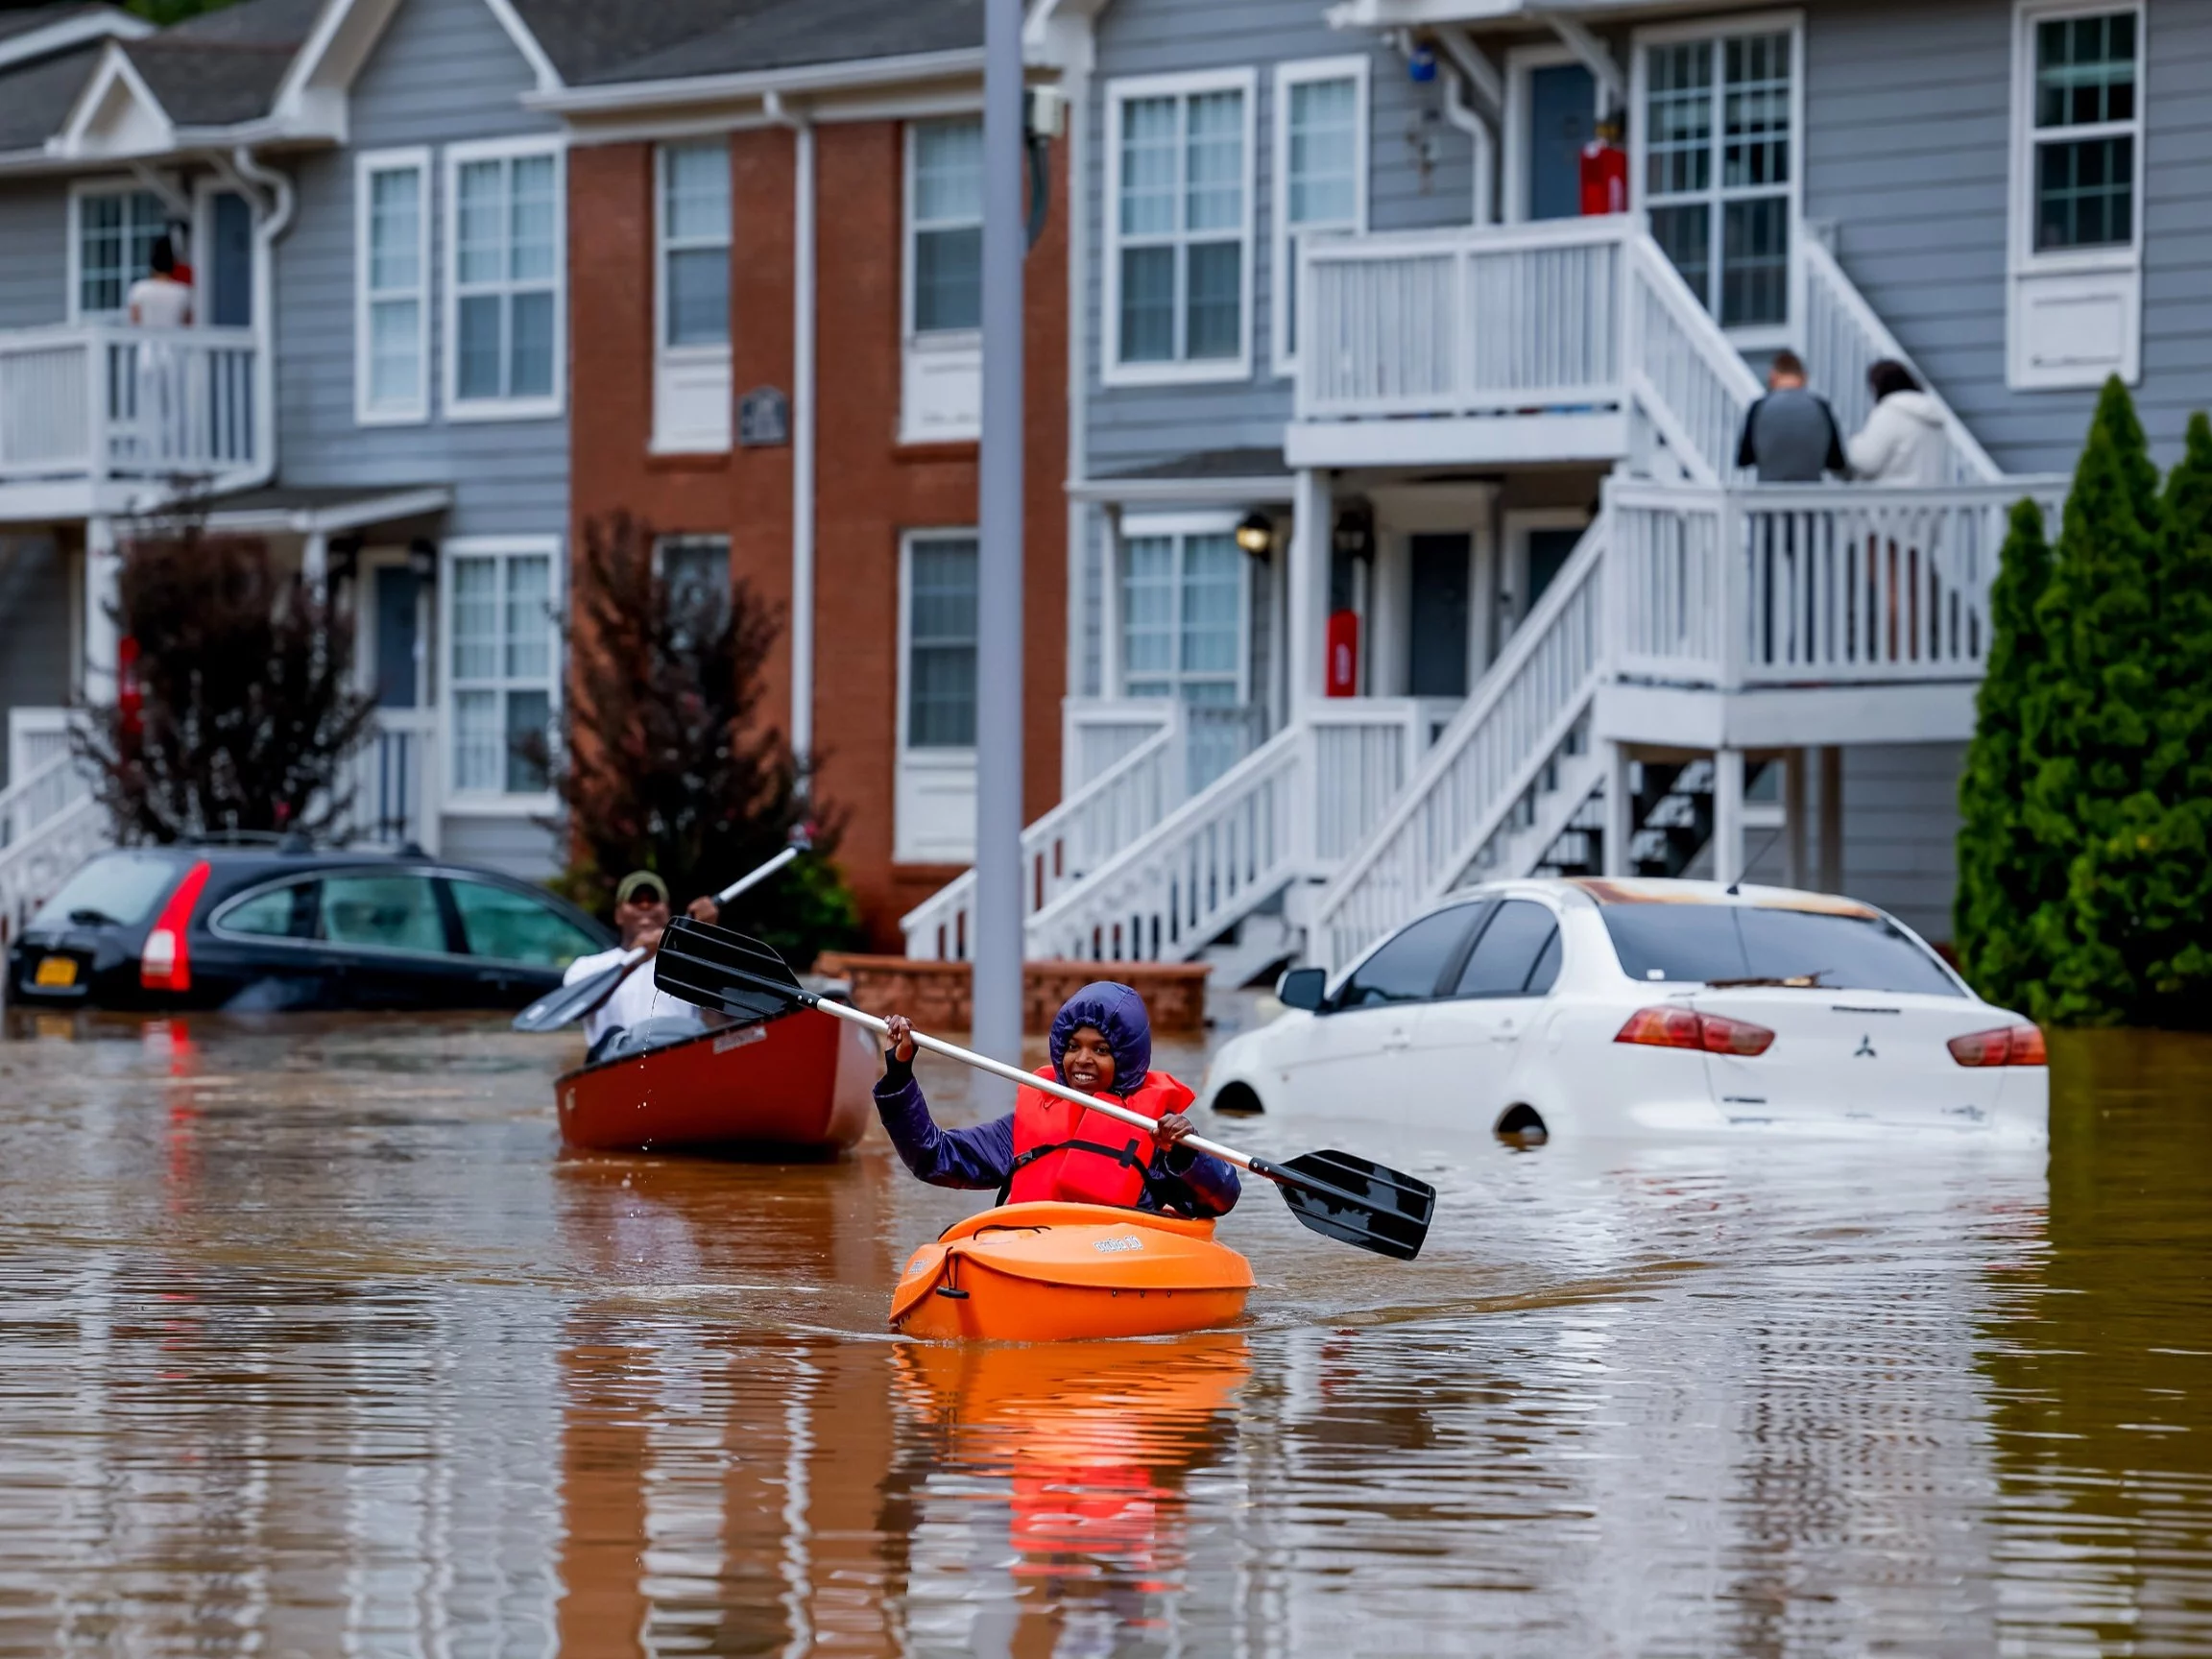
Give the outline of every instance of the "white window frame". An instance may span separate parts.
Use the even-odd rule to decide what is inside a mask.
[[[86,199],[147,195],[159,200],[159,196],[133,177],[77,180],[70,184],[66,250],[66,316],[69,323],[128,320],[130,279],[125,280],[123,301],[113,312],[87,312],[82,308],[84,215],[83,208]],[[162,211],[165,229],[174,217],[164,203]],[[180,257],[190,250],[180,250]]]
[[[1109,388],[1244,381],[1253,377],[1256,154],[1258,76],[1252,67],[1231,69],[1119,79],[1108,84],[1105,156],[1105,186],[1100,206],[1104,253],[1101,382]],[[1228,359],[1124,364],[1120,357],[1119,310],[1122,240],[1119,210],[1123,112],[1131,101],[1224,91],[1239,91],[1243,100],[1243,168],[1238,355]]]
[[[1318,234],[1366,235],[1369,220],[1371,147],[1370,60],[1364,53],[1277,63],[1273,83],[1273,165],[1270,305],[1273,371],[1278,377],[1296,373],[1296,354],[1289,337],[1291,299],[1298,277],[1290,223],[1290,114],[1293,87],[1341,80],[1353,80],[1355,104],[1354,155],[1355,207],[1352,224],[1335,230],[1324,228]]]
[[[440,548],[437,695],[441,739],[439,743],[439,809],[455,816],[506,817],[551,814],[560,807],[555,790],[509,793],[503,790],[459,790],[454,781],[457,698],[460,690],[481,688],[491,682],[475,681],[457,686],[454,670],[454,565],[464,558],[544,556],[548,561],[547,619],[549,658],[548,724],[557,733],[562,711],[565,663],[558,619],[565,603],[565,541],[558,536],[485,537],[451,537]],[[522,684],[503,674],[496,677],[496,688],[503,692]]]
[[[361,426],[421,424],[429,419],[430,355],[430,318],[432,303],[431,226],[434,209],[432,152],[425,146],[364,152],[357,156],[354,176],[355,307],[354,398],[355,423]],[[377,174],[415,171],[419,181],[416,304],[418,308],[416,390],[414,398],[406,404],[380,408],[371,402],[373,340],[370,321],[372,299],[403,297],[396,290],[389,296],[371,294],[373,180]]]
[[[1182,542],[1192,536],[1233,536],[1240,516],[1223,511],[1124,515],[1116,529],[1108,581],[1112,589],[1110,657],[1115,697],[1129,697],[1123,592],[1127,578],[1128,543],[1135,539],[1171,537],[1178,541],[1178,606],[1182,589]],[[1240,562],[1237,659],[1237,706],[1247,707],[1252,703],[1251,662],[1253,593],[1249,565]],[[1168,673],[1174,686],[1166,695],[1168,701],[1179,701],[1186,672],[1179,665]],[[1177,647],[1180,654],[1181,615],[1177,613]]]
[[[566,142],[561,134],[535,137],[475,141],[449,145],[444,150],[443,204],[443,389],[445,420],[453,422],[557,418],[565,411],[567,371]],[[515,159],[550,156],[553,159],[552,393],[542,397],[461,399],[458,387],[460,349],[458,321],[461,296],[459,277],[459,174],[465,163]]]
[[[1804,212],[1803,204],[1806,159],[1804,13],[1793,8],[1641,27],[1634,32],[1628,108],[1631,204],[1647,216],[1653,205],[1647,196],[1648,48],[1741,36],[1787,33],[1791,38],[1790,174],[1787,189],[1789,245],[1785,317],[1777,324],[1722,325],[1728,338],[1741,349],[1763,349],[1795,345],[1805,310]],[[1714,182],[1703,198],[1714,204],[1714,246],[1719,247],[1720,205],[1732,199],[1776,195],[1769,187],[1729,189],[1720,183],[1718,144],[1722,126],[1724,88],[1718,77],[1713,84],[1716,146]]]
[[[735,181],[727,131],[700,136],[663,139],[654,145],[653,178],[654,268],[654,406],[650,454],[727,453],[733,440],[733,324],[722,342],[678,346],[668,343],[668,255],[672,252],[719,246],[727,259],[733,257]],[[720,144],[730,168],[730,233],[718,244],[700,238],[672,239],[668,230],[667,160],[670,148]],[[711,408],[714,417],[687,423],[674,417],[682,404]]]
[[[2119,373],[2128,384],[2139,383],[2147,135],[2149,7],[2141,0],[2015,0],[2013,24],[2008,245],[2008,386],[2014,391],[2101,386],[2110,367],[2103,365],[2077,370],[2035,366],[2031,360],[2025,310],[2038,296],[2062,301],[2077,297],[2119,303],[2126,313]],[[2132,12],[2135,19],[2135,113],[2132,120],[2053,130],[2054,142],[2129,134],[2134,139],[2130,240],[2124,245],[2043,252],[2035,250],[2035,36],[2037,24],[2060,18]]]
[[[974,827],[972,822],[965,854],[951,840],[925,841],[913,795],[935,782],[940,791],[965,791],[974,798],[978,756],[974,746],[914,748],[910,741],[913,552],[917,544],[942,540],[979,541],[979,531],[971,525],[906,530],[900,537],[897,640],[894,817],[894,863],[971,863],[974,857]]]
[[[982,346],[981,329],[922,331],[916,323],[917,223],[916,206],[917,130],[925,121],[979,120],[981,116],[964,110],[906,121],[902,137],[902,374],[900,441],[906,444],[974,441],[980,437]],[[950,388],[950,414],[940,414],[940,398],[929,396],[931,388]],[[972,401],[972,416],[958,407]]]

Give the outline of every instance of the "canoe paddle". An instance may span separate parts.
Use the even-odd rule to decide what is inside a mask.
[[[1192,1135],[1180,1142],[1276,1184],[1296,1220],[1316,1233],[1394,1260],[1410,1261],[1418,1255],[1433,1218],[1435,1189],[1417,1178],[1346,1152],[1323,1149],[1277,1164]],[[654,974],[659,991],[746,1022],[763,1019],[796,1008],[810,1008],[885,1037],[887,1022],[857,1009],[805,991],[784,960],[768,946],[731,930],[677,917],[664,934]],[[910,1037],[919,1047],[1150,1132],[1154,1121],[1108,1098],[1097,1097],[916,1031]]]
[[[642,949],[632,949],[618,962],[581,980],[556,988],[524,1009],[512,1022],[513,1029],[530,1034],[553,1031],[593,1011],[650,952]],[[774,876],[810,848],[808,839],[802,833],[778,854],[713,896],[717,906],[727,905],[743,892]]]

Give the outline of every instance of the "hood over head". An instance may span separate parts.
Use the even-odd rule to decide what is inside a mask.
[[[1150,1068],[1151,1039],[1147,1010],[1140,994],[1125,983],[1101,981],[1085,985],[1066,1001],[1053,1021],[1048,1039],[1049,1055],[1056,1074],[1064,1084],[1063,1057],[1074,1031],[1086,1025],[1098,1030],[1106,1041],[1116,1068],[1111,1092],[1125,1097],[1141,1087]]]

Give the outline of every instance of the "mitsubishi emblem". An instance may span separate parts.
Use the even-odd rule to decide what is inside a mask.
[[[1869,1034],[1863,1034],[1861,1045],[1854,1052],[1853,1057],[1863,1057],[1873,1058],[1878,1057],[1877,1052],[1871,1043]]]

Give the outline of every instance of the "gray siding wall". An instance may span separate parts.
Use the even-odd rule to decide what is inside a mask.
[[[1366,52],[1369,57],[1370,134],[1369,224],[1377,231],[1468,224],[1473,214],[1470,142],[1442,118],[1442,81],[1414,87],[1400,54],[1366,32],[1329,29],[1319,0],[1116,0],[1099,18],[1087,126],[1086,206],[1091,254],[1084,289],[1085,389],[1089,401],[1088,473],[1096,477],[1195,451],[1281,445],[1291,403],[1291,382],[1275,374],[1272,357],[1274,63]],[[1115,78],[1249,66],[1256,69],[1254,305],[1249,319],[1254,371],[1249,380],[1190,386],[1106,389],[1100,381],[1108,203],[1104,203],[1108,99]],[[1408,132],[1425,132],[1434,159],[1424,180]]]
[[[2006,283],[2013,7],[2006,0],[1835,0],[1813,8],[1806,26],[1806,215],[1836,223],[1840,264],[2001,466],[2011,471],[2068,470],[2077,459],[2095,392],[2012,392],[2006,387]],[[2143,374],[2135,397],[2162,463],[2177,456],[2188,411],[2212,401],[2212,5],[2200,0],[2150,0],[2147,46]]]
[[[1842,875],[1845,893],[1889,911],[1931,941],[1943,942],[1953,938],[1952,908],[1957,878],[1956,846],[1960,826],[1957,794],[1965,754],[1963,743],[1934,743],[1891,746],[1847,746],[1843,752]]]
[[[10,785],[7,711],[22,707],[59,707],[70,703],[71,605],[68,561],[53,538],[41,536],[0,537],[0,790]]]
[[[68,316],[67,272],[68,195],[66,182],[59,180],[16,180],[0,188],[0,328],[16,329],[61,324]]]
[[[443,145],[558,130],[557,123],[523,109],[517,99],[534,84],[526,64],[482,0],[405,0],[352,90],[350,149],[306,158],[296,169],[298,220],[276,251],[279,480],[288,485],[447,484],[456,492],[446,530],[452,536],[565,533],[567,521],[567,420],[446,422],[443,403],[445,187]],[[431,419],[421,425],[360,427],[354,416],[354,155],[360,151],[418,145],[433,147],[432,219]]]

